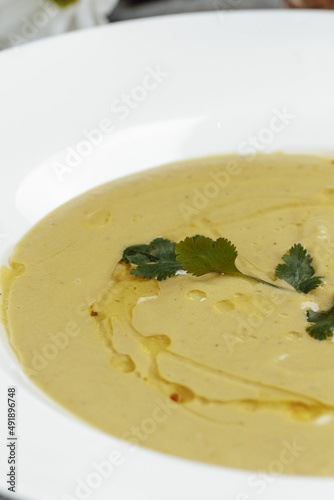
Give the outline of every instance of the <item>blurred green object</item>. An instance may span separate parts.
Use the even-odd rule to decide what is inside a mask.
[[[60,6],[67,6],[69,4],[77,2],[79,0],[53,0],[53,2]]]

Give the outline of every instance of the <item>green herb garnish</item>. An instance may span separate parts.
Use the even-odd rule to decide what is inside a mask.
[[[135,269],[131,269],[130,273],[138,277],[141,277],[145,279],[151,279],[156,277],[158,281],[164,280],[176,274],[184,266],[176,261],[176,257],[175,250],[176,244],[167,239],[161,238],[156,238],[148,245],[136,245],[128,247],[123,253],[122,261],[129,264],[133,264],[137,266]]]
[[[216,240],[202,236],[196,236],[194,237],[188,237],[176,245],[176,260],[183,265],[183,269],[187,272],[197,276],[201,276],[211,272],[238,276],[251,279],[272,286],[276,287],[276,285],[265,281],[259,278],[247,275],[243,273],[237,268],[235,263],[238,253],[235,246],[227,238],[219,238]]]
[[[312,265],[312,257],[302,245],[299,243],[292,246],[286,254],[282,258],[286,264],[279,264],[277,267],[275,272],[277,277],[287,282],[294,287],[297,292],[306,294],[318,287],[322,281],[322,277],[314,276],[315,271]]]
[[[307,332],[314,338],[320,340],[324,340],[328,338],[333,336],[334,330],[334,306],[327,311],[323,312],[315,312],[311,309],[307,311],[307,321],[314,324],[307,328]]]
[[[156,278],[160,281],[175,275],[180,270],[199,276],[213,272],[238,276],[254,280],[278,288],[277,286],[262,279],[244,274],[236,266],[235,261],[238,254],[236,248],[230,241],[225,238],[219,238],[216,240],[200,235],[186,238],[177,244],[167,239],[161,238],[156,238],[148,244],[130,246],[123,251],[122,262],[138,266],[130,271],[131,274],[146,279]]]
[[[212,239],[201,235],[186,237],[183,241],[176,243],[164,238],[156,238],[148,244],[133,245],[125,249],[121,261],[136,267],[130,269],[130,273],[144,279],[151,279],[155,278],[159,281],[174,276],[182,271],[197,276],[201,276],[212,272],[246,278],[277,288],[281,288],[274,284],[253,276],[242,273],[236,266],[236,260],[238,253],[235,245],[225,238]],[[312,265],[312,257],[302,245],[299,243],[292,246],[282,258],[285,264],[279,264],[275,271],[276,276],[290,284],[297,292],[306,294],[315,289],[322,283],[322,277],[314,276],[315,271]],[[314,338],[320,340],[333,336],[334,330],[334,305],[328,312],[315,312],[311,310],[307,310],[307,321],[313,324],[307,328],[307,332]]]

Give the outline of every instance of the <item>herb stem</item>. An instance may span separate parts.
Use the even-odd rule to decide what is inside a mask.
[[[242,273],[240,273],[240,275],[249,279],[254,280],[263,284],[264,284],[268,285],[277,289],[288,291],[290,291],[289,289],[285,288],[279,286],[256,277],[252,276]]]

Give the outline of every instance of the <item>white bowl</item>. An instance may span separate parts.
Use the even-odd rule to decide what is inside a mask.
[[[108,180],[149,167],[180,159],[233,151],[245,152],[252,142],[254,150],[334,153],[334,64],[334,14],[327,12],[225,12],[218,10],[214,13],[175,16],[123,23],[62,36],[0,53],[0,130],[0,259],[5,264],[17,240],[40,218],[70,198]],[[132,449],[124,442],[96,430],[70,414],[34,387],[23,373],[2,329],[0,348],[0,407],[6,407],[7,386],[17,386],[18,479],[17,498],[40,500],[106,499],[129,500],[219,500],[296,499],[332,499],[334,479],[285,476],[271,476],[196,463],[140,448]],[[114,451],[121,453],[122,462],[104,476],[98,466]],[[3,438],[0,442],[0,465],[2,473],[8,471],[6,443]],[[6,439],[6,411],[0,411],[0,431]],[[0,493],[7,493],[6,476],[0,474]]]

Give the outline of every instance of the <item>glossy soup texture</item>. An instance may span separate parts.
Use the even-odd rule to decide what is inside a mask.
[[[78,416],[107,433],[159,451],[213,464],[274,472],[325,475],[334,475],[334,343],[312,339],[307,332],[306,310],[311,307],[323,310],[332,306],[334,291],[334,166],[331,160],[315,156],[258,155],[253,159],[228,156],[199,159],[149,170],[99,187],[67,203],[38,223],[18,244],[8,266],[2,269],[2,315],[12,346],[28,376],[52,398]],[[138,279],[129,274],[129,266],[119,263],[124,248],[132,244],[146,243],[159,236],[178,241],[197,234],[230,239],[238,249],[237,265],[244,272],[275,283],[274,271],[282,256],[295,243],[301,242],[312,255],[317,274],[325,277],[322,286],[307,295],[278,289],[242,278],[211,273],[200,277],[181,275],[163,281]]]

